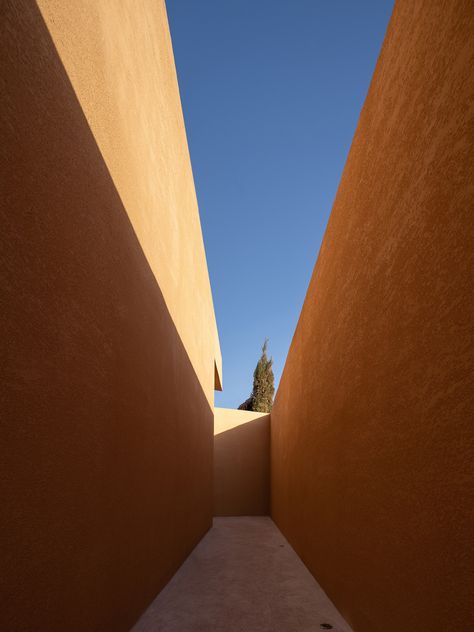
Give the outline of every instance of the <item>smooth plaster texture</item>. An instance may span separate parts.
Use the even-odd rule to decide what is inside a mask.
[[[114,0],[110,2],[93,0],[36,0],[87,121],[146,257],[160,287],[173,320],[211,406],[214,401],[214,387],[222,385],[222,362],[201,228],[164,0]],[[215,380],[214,360],[218,375]]]
[[[404,0],[397,2],[351,148],[272,411],[272,517],[356,632],[450,632],[474,629],[473,597],[473,394],[472,373],[474,141],[474,4],[470,1]]]
[[[117,181],[109,169],[41,15],[34,2],[16,0],[2,3],[0,26],[2,96],[0,162],[2,181],[0,274],[1,384],[0,533],[0,629],[10,632],[117,632],[128,630],[212,524],[213,411],[209,403],[212,381],[197,375],[126,208],[127,196],[118,193]],[[108,22],[93,11],[74,14],[74,29],[58,12],[56,28],[74,40],[80,31],[85,41],[99,27],[107,33],[107,45],[121,51],[131,64],[143,65],[142,87],[152,80],[153,65],[144,52],[148,42],[165,77],[163,93],[154,105],[155,117],[148,117],[149,101],[135,100],[132,82],[120,101],[147,130],[150,140],[147,149],[157,160],[153,186],[170,194],[166,201],[157,195],[158,219],[147,206],[150,224],[163,222],[163,239],[171,236],[166,223],[183,222],[196,212],[191,193],[185,139],[181,133],[161,135],[161,127],[182,128],[177,92],[162,4],[141,2],[141,24]],[[129,169],[140,202],[146,185],[138,174],[143,168],[151,179],[149,154],[132,153],[123,140],[118,119],[110,119],[105,133],[125,171]],[[207,332],[213,332],[214,319],[202,306],[210,299],[198,282],[189,298],[202,333],[210,373],[214,371],[214,355]],[[93,69],[101,63],[103,50],[89,56],[79,47],[75,64]],[[173,243],[178,252],[186,246],[193,253],[195,244],[182,233]],[[169,271],[185,279],[184,263],[169,260]],[[192,264],[200,276],[208,274],[199,250]],[[175,161],[166,168],[168,152],[182,156],[181,171]],[[90,99],[101,98],[101,85],[90,84]],[[130,45],[127,28],[135,32],[141,46]],[[83,1],[62,4],[73,12]],[[124,4],[99,2],[101,9]],[[115,83],[112,69],[105,80]]]
[[[270,491],[269,487],[270,477],[270,414],[229,409],[215,408],[214,427],[214,516],[268,515]]]
[[[352,632],[340,615],[269,517],[241,517],[237,518],[215,518],[213,527],[141,618],[131,632],[321,632],[320,623],[331,623],[333,632]]]

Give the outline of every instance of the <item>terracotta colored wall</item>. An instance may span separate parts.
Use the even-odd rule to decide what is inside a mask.
[[[474,163],[473,159],[474,47],[474,4],[469,1],[404,0],[397,2],[343,174],[325,236],[288,357],[272,414],[272,517],[357,632],[448,632],[473,628],[472,491],[473,487],[472,364]]]
[[[193,276],[187,267],[191,256],[195,274],[207,279],[205,260],[199,248],[198,220],[175,77],[162,3],[142,2],[139,13],[149,26],[135,35],[153,48],[162,76],[162,97],[152,104],[134,97],[133,75],[125,88],[119,107],[130,107],[121,120],[110,95],[110,120],[100,111],[91,125],[40,12],[31,1],[2,2],[0,29],[2,91],[0,165],[2,172],[0,250],[1,402],[0,511],[0,629],[10,631],[125,631],[129,628],[207,530],[212,522],[213,411],[211,405],[215,354],[210,294],[197,280],[190,298],[196,320],[192,330],[202,343],[206,366],[198,373],[182,340],[185,327],[174,322],[179,307],[164,297],[163,280],[149,254],[152,247],[159,262],[163,256],[161,241],[146,242],[128,205],[133,194],[121,182],[127,169],[140,203],[147,197],[146,186],[166,192],[143,210],[141,231],[149,219],[151,235],[162,229],[164,240],[174,238],[176,260],[168,260],[168,276],[175,275],[184,294]],[[124,53],[129,43],[114,21],[116,41],[112,41],[111,25],[93,11],[132,6],[133,3],[89,3],[90,15],[78,14],[73,28],[65,27],[59,12],[55,26],[65,47],[81,32],[85,42],[100,26],[107,35],[105,45]],[[149,136],[149,147],[133,151],[121,134],[132,114]],[[103,58],[79,50],[75,65],[95,69]],[[96,136],[116,144],[114,160],[108,163]],[[154,67],[146,57],[139,86],[145,89]],[[169,229],[168,223],[186,224],[191,216],[194,235]],[[89,103],[105,98],[100,84],[90,83]],[[128,47],[128,63],[139,64],[143,49]],[[59,3],[75,10],[85,2]],[[107,71],[103,81],[114,83],[113,71]],[[136,28],[124,18],[123,29]]]
[[[93,0],[36,0],[79,102],[150,266],[159,284],[165,300],[190,359],[212,406],[214,394],[214,364],[209,362],[209,355],[215,359],[220,383],[222,381],[221,356],[196,197],[164,0],[115,0],[108,2]]]
[[[269,515],[270,452],[270,414],[228,409],[216,408],[214,423],[214,516]]]

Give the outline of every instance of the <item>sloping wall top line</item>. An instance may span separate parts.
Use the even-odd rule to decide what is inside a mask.
[[[78,99],[146,257],[162,291],[168,309],[211,406],[214,400],[214,387],[222,388],[222,359],[197,201],[165,4],[164,0],[147,4],[147,11],[137,11],[135,3],[124,2],[100,3],[79,2],[65,3],[58,0],[38,0],[38,5]]]

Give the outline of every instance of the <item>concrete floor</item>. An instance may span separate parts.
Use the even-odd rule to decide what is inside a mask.
[[[313,632],[322,630],[321,624],[330,624],[335,632],[352,632],[346,623],[269,517],[214,518],[214,525],[168,584],[157,597],[133,628],[132,632]]]

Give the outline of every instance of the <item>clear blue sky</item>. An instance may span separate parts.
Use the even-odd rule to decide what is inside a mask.
[[[264,339],[268,336],[277,384],[280,377],[309,282],[350,145],[390,17],[394,0],[167,0],[167,6],[182,101],[223,357],[224,393],[216,393],[216,406],[236,407],[250,395],[253,371]]]

